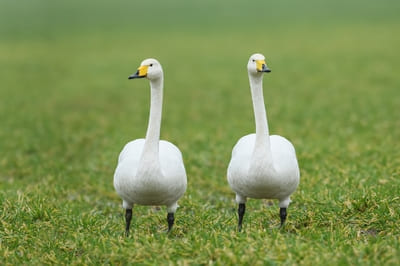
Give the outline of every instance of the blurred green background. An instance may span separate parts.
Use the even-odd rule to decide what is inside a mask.
[[[311,264],[397,264],[399,260],[399,239],[398,228],[400,153],[400,65],[400,1],[226,1],[159,1],[2,1],[0,5],[0,248],[0,262],[14,264],[31,262],[37,264],[110,263],[213,264]],[[123,237],[123,212],[111,182],[117,157],[124,144],[133,139],[144,137],[148,119],[149,93],[147,80],[128,81],[127,77],[135,72],[141,61],[149,57],[157,58],[163,66],[165,77],[164,105],[161,137],[176,144],[182,151],[188,175],[188,191],[181,200],[174,233],[165,235],[165,211],[147,207],[135,207],[137,218],[132,226],[137,230],[128,240]],[[256,52],[263,53],[272,72],[264,77],[264,92],[271,134],[279,134],[291,140],[296,148],[302,175],[300,187],[293,196],[287,224],[284,233],[275,229],[279,223],[277,202],[249,200],[244,233],[236,235],[236,207],[225,177],[232,147],[240,137],[255,130],[246,66],[249,56]]]

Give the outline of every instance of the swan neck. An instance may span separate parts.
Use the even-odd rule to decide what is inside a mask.
[[[249,74],[250,85],[255,118],[256,130],[256,134],[255,149],[261,149],[268,152],[270,148],[269,133],[267,118],[265,106],[264,102],[262,82],[263,82],[263,75],[259,74],[255,75]]]
[[[148,126],[146,134],[145,142],[142,155],[142,158],[147,158],[153,161],[158,160],[159,148],[160,132],[162,113],[163,89],[163,77],[158,78],[160,79],[150,80],[151,94],[150,113]]]

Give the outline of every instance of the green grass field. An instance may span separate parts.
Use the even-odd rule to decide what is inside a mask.
[[[0,6],[0,265],[45,264],[136,264],[297,265],[398,265],[400,261],[400,175],[400,5],[398,1],[333,1],[329,3],[318,1],[203,1],[196,3],[182,0],[166,1],[11,1],[3,0]],[[147,126],[149,103],[149,83],[144,80],[131,81],[127,79],[146,57],[155,57],[162,63],[165,74],[164,108],[161,137],[176,144],[182,151],[188,176],[188,190],[180,202],[173,231],[166,235],[166,208],[135,206],[131,237],[124,237],[124,217],[120,199],[113,188],[113,175],[118,155],[124,144],[133,139],[144,137]],[[249,56],[256,51],[264,54],[272,73],[264,77],[264,93],[271,133],[286,136],[296,148],[301,171],[301,185],[293,195],[285,228],[279,231],[279,208],[276,201],[249,199],[242,233],[236,231],[237,219],[235,197],[225,180],[232,147],[240,137],[255,130],[246,66]]]

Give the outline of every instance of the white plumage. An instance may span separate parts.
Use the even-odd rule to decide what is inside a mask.
[[[154,59],[146,59],[141,64],[137,72],[129,77],[129,79],[140,78],[145,77],[150,80],[151,92],[151,98],[150,115],[148,127],[145,139],[137,139],[127,143],[121,152],[118,159],[118,164],[114,176],[114,186],[117,192],[123,201],[123,208],[126,209],[126,232],[128,235],[132,214],[132,208],[134,204],[147,205],[165,205],[167,208],[168,231],[171,230],[174,220],[174,214],[178,206],[177,201],[186,192],[187,180],[186,173],[181,153],[179,149],[173,144],[167,141],[160,140],[160,132],[162,109],[163,87],[163,72],[160,63]]]
[[[266,113],[264,104],[262,82],[263,72],[270,72],[265,62],[264,56],[260,54],[253,54],[248,61],[248,72],[252,97],[256,126],[256,133],[247,135],[241,138],[233,148],[231,161],[228,167],[227,176],[229,185],[236,194],[236,200],[239,205],[238,213],[239,217],[238,229],[241,229],[245,206],[248,197],[260,199],[278,199],[280,208],[281,224],[282,226],[286,218],[286,209],[290,202],[290,196],[296,189],[299,183],[300,177],[299,169],[294,147],[288,140],[283,137],[275,135],[270,136],[269,133]]]

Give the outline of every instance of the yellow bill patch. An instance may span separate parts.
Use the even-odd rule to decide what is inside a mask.
[[[140,66],[138,69],[140,78],[141,77],[145,76],[147,75],[148,67],[147,65],[142,65],[144,66]]]
[[[262,71],[262,66],[266,64],[265,60],[256,60],[256,67],[257,71]]]

